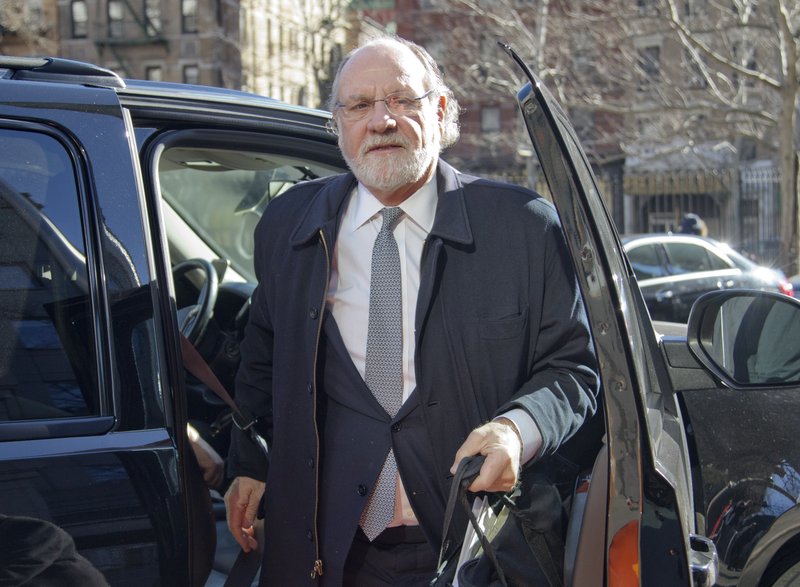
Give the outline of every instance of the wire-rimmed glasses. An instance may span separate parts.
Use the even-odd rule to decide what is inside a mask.
[[[399,117],[404,116],[410,116],[418,113],[421,108],[421,101],[431,95],[436,90],[432,89],[419,96],[414,96],[408,92],[404,91],[396,92],[388,94],[382,99],[371,100],[367,99],[359,99],[344,103],[336,102],[336,107],[344,119],[349,120],[359,120],[364,118],[370,114],[373,110],[376,102],[384,102],[387,110],[391,115]]]

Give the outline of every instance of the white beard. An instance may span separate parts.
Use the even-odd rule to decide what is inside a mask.
[[[366,186],[382,191],[390,192],[418,181],[428,170],[433,162],[438,151],[435,144],[435,136],[429,137],[428,146],[422,146],[411,151],[407,140],[399,135],[382,135],[364,143],[360,148],[355,158],[350,158],[345,155],[346,162],[358,180]],[[391,157],[375,154],[371,155],[367,149],[383,144],[400,145],[406,149],[400,154]]]

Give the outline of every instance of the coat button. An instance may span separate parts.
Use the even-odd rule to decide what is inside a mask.
[[[367,495],[368,491],[366,486],[362,484],[360,484],[357,489],[358,494],[363,497],[363,496]]]
[[[400,423],[394,423],[393,425],[392,423],[391,429],[393,432],[397,432],[400,431],[401,427],[402,427]]]
[[[314,460],[313,458],[309,458],[307,462],[309,468],[314,468]]]
[[[311,382],[310,381],[307,385],[307,392],[310,394],[314,393],[313,392],[313,386]]]
[[[312,320],[314,320],[318,318],[319,314],[319,310],[316,308],[311,308],[309,311],[309,315]]]
[[[309,540],[309,541],[313,542],[313,534],[311,530],[308,530],[307,532],[307,536]]]

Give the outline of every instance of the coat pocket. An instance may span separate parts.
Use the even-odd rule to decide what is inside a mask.
[[[512,339],[518,337],[525,331],[528,320],[528,309],[526,308],[517,314],[493,319],[480,319],[478,322],[479,334],[482,339],[495,340]]]

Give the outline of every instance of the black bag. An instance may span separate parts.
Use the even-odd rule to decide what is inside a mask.
[[[452,587],[457,570],[459,587],[560,587],[563,583],[563,511],[560,496],[556,488],[550,483],[523,482],[522,487],[511,496],[493,494],[500,527],[493,530],[491,540],[484,533],[473,510],[467,488],[479,473],[484,457],[480,455],[463,459],[453,479],[445,515],[443,538],[437,573],[430,587]],[[453,515],[457,502],[463,508],[481,543],[481,551],[456,570],[464,537],[453,536]],[[462,544],[453,550],[452,544]]]

